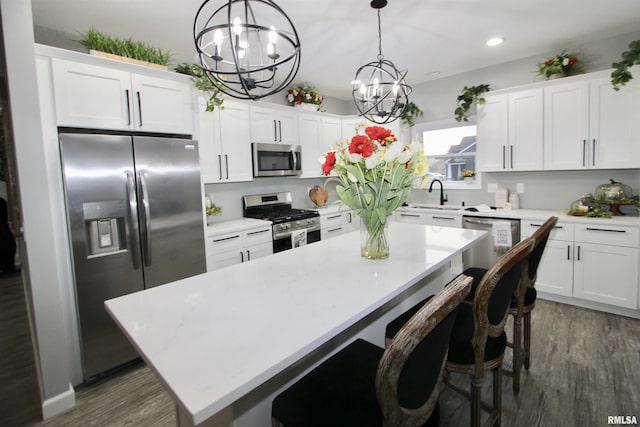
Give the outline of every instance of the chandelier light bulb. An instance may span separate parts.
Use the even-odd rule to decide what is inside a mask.
[[[221,29],[216,29],[214,32],[213,40],[214,38],[214,43],[219,49],[221,46],[224,38],[223,33]]]
[[[233,25],[232,30],[234,35],[238,37],[242,34],[242,23],[239,17],[237,16],[236,16],[233,21]]]
[[[278,39],[278,34],[275,27],[272,25],[270,26],[269,37],[269,41],[270,43],[275,45]]]

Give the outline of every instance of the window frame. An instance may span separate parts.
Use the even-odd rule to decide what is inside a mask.
[[[470,116],[467,122],[458,122],[454,119],[448,119],[435,121],[416,123],[412,129],[412,139],[419,142],[424,150],[424,143],[423,132],[428,131],[475,125],[477,128],[477,121],[476,116]],[[474,182],[470,184],[464,181],[442,181],[445,189],[473,190],[482,188],[482,173],[476,171],[476,174]],[[476,141],[476,161],[478,150]]]

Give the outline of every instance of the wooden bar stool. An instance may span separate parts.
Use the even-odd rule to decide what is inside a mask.
[[[555,228],[559,217],[551,216],[530,236],[535,242],[529,261],[526,275],[512,298],[509,310],[509,314],[513,316],[513,335],[511,343],[513,354],[512,371],[505,370],[506,374],[513,376],[513,394],[518,396],[520,388],[521,367],[529,368],[531,341],[531,312],[535,306],[537,294],[535,287],[537,276],[537,270],[539,265],[551,231]]]
[[[291,427],[349,427],[362,426],[373,427],[436,426],[439,422],[437,401],[442,384],[442,369],[458,307],[470,290],[472,279],[461,274],[419,309],[416,313],[403,327],[385,350],[361,339],[356,340],[315,368],[275,398],[272,405],[272,425]]]

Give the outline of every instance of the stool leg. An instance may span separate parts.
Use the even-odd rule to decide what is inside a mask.
[[[473,427],[480,427],[481,423],[482,405],[481,386],[482,388],[482,378],[476,378],[475,375],[472,377],[471,390],[470,415],[471,419],[470,425]]]
[[[500,426],[501,421],[502,403],[502,369],[499,367],[493,370],[493,407],[497,414],[495,426]]]
[[[513,376],[513,392],[515,396],[518,396],[520,388],[520,375],[523,355],[522,350],[522,317],[517,314],[513,316],[514,320],[513,341],[513,364],[512,368]]]
[[[529,370],[530,365],[531,343],[531,313],[530,311],[524,314],[524,320],[524,362],[523,362],[525,369]]]

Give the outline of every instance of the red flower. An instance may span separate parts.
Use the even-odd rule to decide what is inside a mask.
[[[579,60],[575,57],[571,58],[570,57],[568,65],[571,66],[572,66]]]
[[[352,138],[351,143],[349,146],[349,153],[354,154],[361,154],[365,158],[371,156],[376,149],[376,147],[367,136],[361,135],[357,135]]]
[[[322,165],[322,169],[325,176],[328,176],[334,168],[334,167],[336,160],[336,155],[334,151],[331,151],[327,153],[325,160],[325,161]]]
[[[387,143],[391,143],[396,141],[396,138],[390,130],[379,126],[373,126],[365,128],[365,133],[373,140],[378,141],[381,145],[385,145]]]

